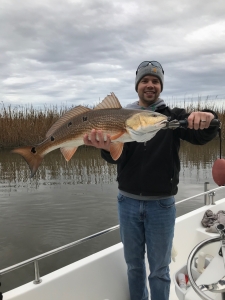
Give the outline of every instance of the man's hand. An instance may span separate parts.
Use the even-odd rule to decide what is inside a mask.
[[[206,112],[193,112],[189,115],[188,120],[188,128],[197,130],[200,129],[204,129],[208,128],[212,119],[214,119],[214,115],[212,113]]]
[[[97,130],[93,129],[91,132],[90,136],[87,135],[89,134],[85,134],[83,140],[85,145],[89,146],[93,146],[97,148],[103,149],[107,151],[110,151],[110,144],[111,142],[110,135],[107,135],[105,140],[104,137],[103,133],[101,130]]]

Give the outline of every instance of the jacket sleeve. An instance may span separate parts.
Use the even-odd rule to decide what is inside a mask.
[[[210,141],[217,136],[217,131],[218,133],[219,126],[214,126],[206,129],[200,130],[189,129],[184,129],[180,128],[175,130],[177,130],[177,134],[179,134],[180,139],[185,140],[193,144],[199,145],[203,145]],[[176,116],[177,119],[180,120],[187,119],[190,114],[191,113],[187,113],[183,108],[182,110],[178,109]],[[215,119],[219,119],[217,115],[214,111],[206,109],[201,111],[205,112],[209,112],[213,114]]]
[[[101,157],[109,163],[114,164],[118,163],[116,162],[118,161],[114,161],[111,156],[110,154],[111,153],[105,150],[101,150]]]

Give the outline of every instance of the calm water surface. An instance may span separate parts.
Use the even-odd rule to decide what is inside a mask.
[[[100,157],[99,149],[81,147],[69,163],[66,163],[59,150],[57,150],[47,155],[35,178],[29,179],[30,173],[27,165],[21,157],[6,150],[0,152],[0,205],[1,209],[0,224],[0,269],[4,268],[97,232],[118,224],[117,211],[117,195],[116,166],[108,164]],[[179,191],[176,197],[177,201],[202,192],[206,181],[210,182],[210,188],[216,187],[211,174],[211,170],[214,160],[219,157],[219,143],[217,139],[204,146],[194,146],[183,142],[180,153],[181,165]],[[100,237],[71,249],[43,260],[39,263],[41,276],[63,266],[116,243],[120,241],[119,232],[116,231],[107,235]],[[21,284],[33,280],[33,266],[31,265],[7,274],[2,277],[2,292]],[[203,205],[203,196],[177,207],[177,216],[181,215]],[[215,199],[219,199],[223,196],[223,192],[218,192]]]

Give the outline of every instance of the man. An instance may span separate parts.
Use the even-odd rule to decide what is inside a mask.
[[[146,275],[144,255],[146,249],[150,269],[149,282],[151,294],[151,300],[169,300],[170,281],[169,268],[176,213],[174,196],[178,190],[180,165],[179,156],[180,138],[194,144],[205,144],[216,136],[218,128],[209,128],[210,121],[218,116],[213,112],[208,110],[187,114],[185,110],[178,108],[170,109],[159,96],[163,89],[164,79],[164,71],[161,65],[155,61],[144,61],[139,66],[136,72],[135,87],[139,97],[138,101],[127,106],[128,108],[154,110],[173,119],[182,120],[188,118],[188,129],[161,130],[150,141],[143,143],[132,142],[124,144],[124,148],[121,156],[117,161],[113,160],[109,152],[110,135],[105,142],[102,132],[93,130],[89,140],[86,134],[84,138],[84,143],[102,149],[101,155],[108,162],[117,164],[119,194],[118,195],[118,209],[121,237],[124,247],[124,254],[127,265],[128,279],[131,300],[148,300],[148,291],[146,285]],[[98,142],[96,139],[96,132],[100,137]]]

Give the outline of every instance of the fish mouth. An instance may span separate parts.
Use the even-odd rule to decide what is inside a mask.
[[[165,125],[169,122],[167,120],[164,120],[160,121],[156,123],[153,125],[151,126],[157,128],[157,130],[158,130],[167,126]]]
[[[166,118],[165,120],[163,120],[154,125],[157,127],[163,128],[166,127],[168,121],[167,120]]]

